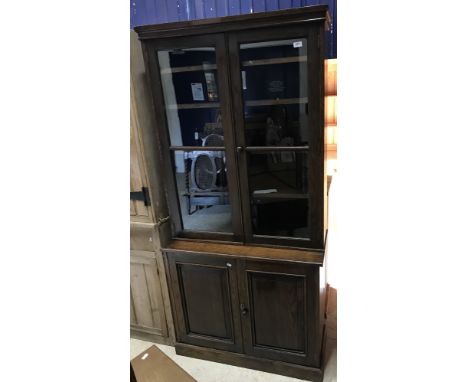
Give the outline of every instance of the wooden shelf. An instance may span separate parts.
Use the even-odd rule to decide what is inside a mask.
[[[308,199],[309,195],[307,194],[293,193],[275,192],[271,192],[273,193],[258,194],[252,193],[251,196],[252,199],[261,199],[271,200],[290,199]]]
[[[182,151],[186,152],[197,151],[225,151],[225,147],[221,146],[171,146],[168,148],[172,151]]]
[[[283,64],[301,62],[307,62],[307,56],[297,56],[295,57],[288,57],[272,58],[268,59],[252,60],[244,61],[242,62],[242,66],[246,67],[253,66],[266,65]]]
[[[188,66],[181,67],[167,68],[161,69],[161,74],[168,74],[186,72],[198,71],[213,70],[217,70],[217,65],[215,64],[208,64],[204,65],[200,65]]]
[[[210,108],[219,108],[220,105],[219,102],[202,102],[198,103],[182,104],[167,105],[167,108],[171,110],[189,109]]]
[[[298,56],[296,57],[284,57],[267,59],[253,60],[244,61],[241,63],[243,67],[255,66],[266,65],[283,64],[301,62],[307,62],[307,56]],[[167,74],[187,72],[198,71],[213,70],[217,70],[217,64],[207,64],[205,65],[198,65],[168,68],[161,69],[161,74]]]
[[[244,102],[246,106],[266,106],[270,105],[287,104],[305,104],[309,101],[307,97],[304,97],[300,98],[294,98],[276,99],[254,100]]]
[[[276,99],[254,100],[245,102],[246,106],[254,107],[259,106],[264,106],[284,104],[305,104],[309,101],[307,97],[297,98]],[[171,110],[191,109],[206,108],[219,108],[220,105],[219,102],[202,102],[198,103],[178,104],[168,105],[167,108]]]

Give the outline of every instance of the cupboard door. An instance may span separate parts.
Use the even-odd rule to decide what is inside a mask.
[[[237,184],[237,177],[231,118],[231,111],[228,82],[227,57],[224,35],[214,34],[187,38],[167,39],[148,44],[148,59],[151,76],[160,134],[166,181],[169,197],[169,204],[174,233],[180,236],[192,238],[209,238],[223,240],[240,241],[242,232]]]
[[[323,112],[323,47],[316,42],[320,38],[318,27],[297,27],[266,29],[253,34],[245,31],[229,34],[229,41],[233,105],[241,187],[245,237],[247,242],[322,248],[323,241],[324,139]]]
[[[179,342],[218,349],[238,352],[242,350],[239,319],[236,272],[236,261],[231,259],[193,254],[169,253],[167,255],[170,271],[174,307]]]
[[[160,276],[156,259],[156,254],[153,252],[131,250],[130,278],[131,298],[130,304],[131,308],[131,329],[151,334],[155,334],[166,337],[168,333]]]
[[[319,367],[321,334],[319,321],[313,319],[318,316],[318,269],[311,266],[250,261],[240,261],[239,272],[239,284],[240,302],[245,353],[250,355],[288,362]]]

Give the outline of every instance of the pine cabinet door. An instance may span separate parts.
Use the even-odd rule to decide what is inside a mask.
[[[130,309],[131,319],[131,328],[138,331],[163,336],[168,336],[168,331],[161,282],[160,273],[154,252],[140,251],[131,251],[130,277],[131,299]]]

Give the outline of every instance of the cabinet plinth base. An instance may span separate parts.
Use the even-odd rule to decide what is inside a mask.
[[[311,367],[254,357],[243,354],[207,348],[181,343],[176,343],[175,348],[177,354],[216,362],[224,363],[236,366],[258,370],[316,382],[322,382],[323,376],[323,369]]]
[[[168,336],[160,334],[156,331],[148,330],[140,328],[131,327],[130,333],[130,337],[136,339],[148,342],[151,342],[165,345],[174,346],[174,341]]]

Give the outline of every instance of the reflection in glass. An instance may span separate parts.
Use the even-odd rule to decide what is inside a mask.
[[[246,146],[252,146],[296,146],[307,145],[308,141],[307,116],[307,39],[286,40],[240,44],[240,55],[244,108]]]
[[[166,110],[166,114],[171,144],[173,146],[206,146],[206,137],[211,134],[223,135],[220,110],[217,77],[216,54],[214,47],[201,47],[197,48],[158,51],[158,57],[160,68],[162,85]]]
[[[232,219],[227,180],[227,171],[224,151],[197,151],[173,151],[178,194],[183,225],[183,229],[190,230],[216,232],[232,232]],[[177,166],[180,162],[183,166]]]
[[[308,169],[307,154],[303,152],[283,151],[282,152],[248,153],[248,175],[250,199],[251,204],[253,233],[259,235],[308,238]]]

